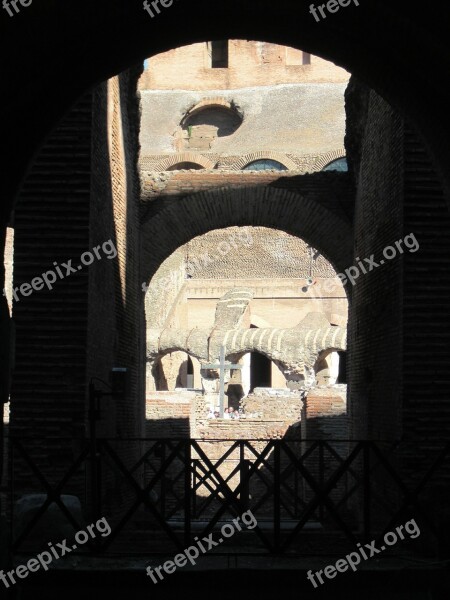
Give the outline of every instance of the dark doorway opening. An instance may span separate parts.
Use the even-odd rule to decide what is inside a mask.
[[[272,387],[272,367],[271,360],[262,354],[255,352],[251,352],[250,369],[250,392],[253,392],[254,388],[261,387]]]
[[[341,384],[347,384],[347,352],[345,351],[340,351],[338,352],[339,358],[339,369],[337,381],[336,383]]]
[[[219,40],[217,41],[213,41],[210,43],[211,55],[211,68],[228,68],[228,40]]]
[[[194,372],[193,363],[190,356],[188,356],[187,365],[187,379],[186,386],[189,390],[194,388]]]

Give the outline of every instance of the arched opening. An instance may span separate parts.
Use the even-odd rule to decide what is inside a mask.
[[[347,159],[344,157],[335,160],[327,164],[322,170],[324,171],[328,171],[347,172],[348,170],[348,166]]]
[[[168,168],[167,171],[188,170],[200,170],[204,168],[203,166],[196,163],[190,162],[181,162],[173,165]]]
[[[300,329],[297,335],[291,328],[313,314],[310,327],[314,330],[333,326],[337,321],[342,329],[346,327],[348,304],[345,290],[332,265],[317,251],[311,254],[311,247],[301,239],[279,230],[263,227],[231,227],[211,231],[193,238],[167,257],[161,264],[148,285],[145,302],[148,337],[147,356],[157,357],[161,353],[177,354],[189,351],[186,376],[192,373],[191,362],[200,364],[215,363],[216,378],[219,376],[218,351],[209,337],[216,335],[217,343],[227,345],[228,363],[239,363],[239,368],[230,371],[226,378],[225,387],[237,408],[237,395],[241,398],[253,392],[254,388],[300,389],[308,378],[308,370],[297,373],[287,366],[290,359],[283,355],[285,345],[291,338],[295,348],[297,338],[299,349],[302,345]],[[230,313],[225,311],[226,325],[221,324],[221,311],[227,292],[237,299],[234,303],[230,300]],[[195,389],[202,389],[196,374]],[[313,285],[304,285],[312,277]],[[248,293],[250,301],[242,304]],[[173,242],[173,238],[165,237],[166,242]],[[266,343],[268,351],[260,351]],[[147,256],[142,256],[144,267]],[[325,340],[325,331],[319,336]],[[228,333],[220,333],[224,328]]]
[[[190,389],[194,388],[194,369],[193,362],[190,356],[189,355],[187,359],[186,376],[186,386],[189,390]]]
[[[272,364],[271,360],[261,353],[255,352],[250,353],[250,392],[253,392],[257,388],[272,388]]]
[[[210,66],[212,68],[228,68],[228,40],[215,40],[217,41],[212,41],[207,44],[209,56],[211,61]]]
[[[187,113],[181,123],[181,131],[177,134],[180,140],[177,144],[178,150],[203,151],[215,148],[215,140],[218,138],[227,138],[233,135],[241,125],[242,121],[242,117],[230,106],[210,104],[205,100],[200,108],[195,108]]]
[[[319,356],[314,368],[317,386],[327,386],[339,383],[346,383],[346,381],[339,381],[339,375],[342,371],[341,356],[342,352],[338,351],[328,351],[324,352]]]
[[[339,358],[339,369],[338,374],[337,383],[342,384],[346,384],[348,383],[347,366],[347,356],[348,356],[346,351],[340,351],[338,352]]]
[[[260,159],[249,163],[243,167],[243,170],[260,171],[269,170],[282,171],[287,170],[287,167],[280,162],[275,160],[269,159]]]

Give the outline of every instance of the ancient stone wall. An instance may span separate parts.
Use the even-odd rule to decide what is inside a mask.
[[[82,99],[64,118],[46,142],[26,180],[15,212],[14,271],[14,287],[30,282],[48,270],[60,268],[62,274],[50,289],[35,290],[13,302],[13,314],[16,324],[16,364],[12,391],[11,434],[25,437],[33,435],[32,449],[34,460],[57,480],[60,476],[59,465],[70,463],[76,453],[77,439],[84,437],[87,430],[87,383],[92,375],[108,382],[112,367],[128,368],[128,395],[125,401],[104,401],[99,433],[109,435],[133,435],[140,431],[144,413],[143,386],[138,374],[145,372],[139,334],[144,321],[137,266],[139,234],[138,220],[139,178],[137,169],[138,131],[138,106],[135,92],[138,73],[128,72],[101,85]],[[99,256],[86,265],[80,257],[92,249],[98,247]],[[75,272],[67,271],[62,265],[71,259]],[[96,387],[108,392],[108,386],[96,381]],[[108,241],[109,258],[102,246]],[[67,443],[59,441],[60,437],[67,438]]]
[[[53,289],[44,288],[14,302],[13,315],[16,326],[16,354],[12,393],[11,430],[14,435],[33,435],[37,446],[44,443],[48,447],[51,437],[84,435],[85,402],[85,381],[88,308],[88,267],[54,283]],[[90,250],[89,234],[92,118],[92,94],[89,93],[70,111],[48,138],[25,181],[15,211],[14,226],[15,232],[14,287],[27,283],[54,267],[54,262],[60,265],[70,259],[78,266],[81,253]]]
[[[152,438],[189,438],[195,428],[195,393],[183,391],[175,392],[152,392],[147,395],[146,406],[145,436]]]
[[[309,277],[311,268],[313,277],[335,277],[336,273],[330,263],[319,253],[313,252],[313,260],[307,244],[302,240],[284,232],[260,227],[253,228],[229,228],[225,230],[216,230],[194,239],[183,247],[187,260],[199,265],[190,275],[190,279],[254,279],[305,278]],[[206,263],[204,258],[206,252],[213,262]]]
[[[407,123],[404,135],[404,188],[405,198],[403,214],[405,235],[414,232],[421,248],[414,254],[406,254],[404,259],[403,326],[403,392],[404,432],[405,437],[441,443],[448,435],[450,427],[449,391],[450,387],[450,375],[448,367],[450,358],[450,217],[441,180],[427,148],[414,129]]]
[[[113,240],[118,256],[112,260],[103,259],[93,263],[89,270],[89,325],[87,371],[87,377],[98,377],[109,382],[112,368],[127,368],[127,397],[121,400],[116,398],[104,400],[104,419],[100,425],[100,432],[106,435],[140,436],[144,413],[143,390],[144,383],[141,338],[144,296],[139,278],[139,177],[137,169],[139,116],[139,106],[136,95],[137,80],[140,70],[136,69],[124,73],[103,83],[95,90],[94,103],[93,164],[90,243],[92,247],[109,239]],[[102,383],[97,382],[96,387],[103,389]]]
[[[349,433],[348,428],[347,405],[347,386],[338,384],[331,386],[319,386],[309,390],[304,400],[304,404],[302,413],[301,430],[303,439],[312,440],[320,439],[325,440],[343,440],[348,439]]]
[[[274,84],[304,82],[313,83],[334,81],[345,82],[349,76],[345,70],[319,57],[310,55],[299,50],[267,42],[239,40],[228,40],[228,68],[211,68],[211,52],[210,43],[199,43],[181,47],[157,55],[146,61],[146,69],[140,81],[140,89],[176,89],[195,90],[228,89],[238,87],[247,87],[264,85],[269,78]]]
[[[402,255],[359,277],[351,290],[349,317],[349,412],[352,425],[352,433],[357,439],[372,438],[390,439],[401,437],[402,353]],[[403,119],[375,93],[371,91],[367,115],[363,110],[351,117],[355,119],[367,119],[362,145],[360,170],[356,173],[358,184],[355,218],[355,236],[354,257],[367,258],[373,255],[378,264],[383,257],[382,251],[403,237]],[[350,93],[346,101],[351,105],[352,97]]]

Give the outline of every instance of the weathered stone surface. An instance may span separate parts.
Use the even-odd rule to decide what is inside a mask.
[[[331,325],[321,313],[309,313],[297,326],[287,329],[266,328],[238,329],[252,296],[252,291],[243,289],[233,289],[225,294],[217,304],[215,324],[212,330],[199,328],[189,331],[176,329],[150,330],[147,359],[151,362],[156,360],[161,355],[175,351],[183,351],[196,357],[203,364],[219,360],[221,346],[225,346],[225,356],[235,360],[246,353],[256,351],[275,361],[282,370],[288,381],[310,384],[314,381],[314,366],[320,353],[327,350],[346,350],[346,329]],[[204,379],[217,379],[210,371],[203,370]]]

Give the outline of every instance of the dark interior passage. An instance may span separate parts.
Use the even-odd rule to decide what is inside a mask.
[[[258,387],[272,387],[271,361],[267,357],[257,352],[251,353],[250,374],[251,391]]]

